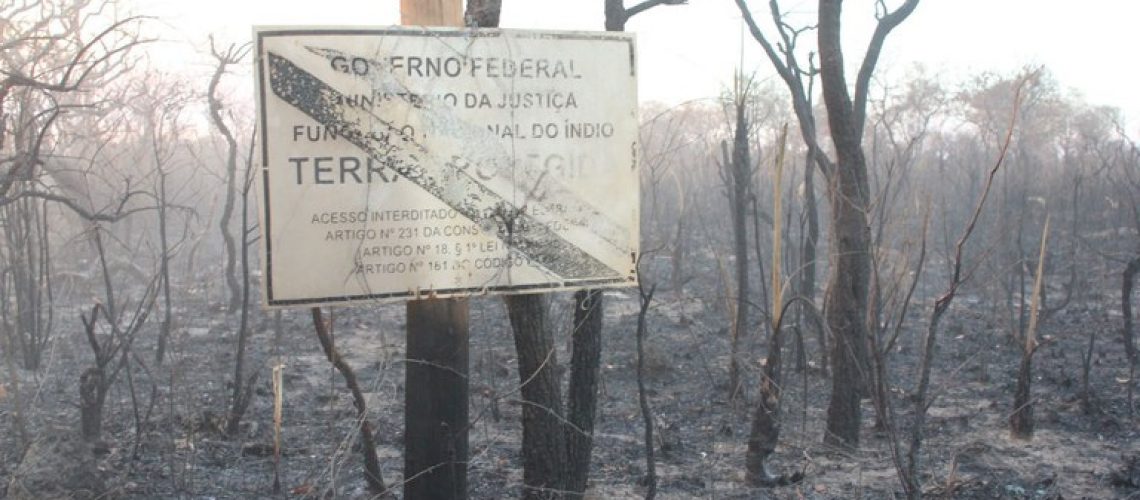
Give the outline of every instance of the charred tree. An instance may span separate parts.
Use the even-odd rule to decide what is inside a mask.
[[[729,170],[728,181],[730,207],[733,227],[736,280],[735,317],[732,322],[730,363],[729,392],[730,399],[735,399],[740,393],[739,344],[741,337],[747,334],[748,328],[750,296],[749,287],[747,225],[748,201],[750,197],[750,188],[752,173],[748,143],[749,129],[746,113],[747,98],[749,90],[742,77],[737,80],[733,103],[734,118],[734,133],[730,159],[725,166]]]
[[[566,443],[563,431],[563,417],[560,386],[557,371],[557,358],[553,338],[547,324],[545,298],[540,293],[507,297],[506,303],[515,341],[522,398],[522,420],[523,430],[522,447],[524,488],[522,497],[526,499],[539,499],[558,498],[563,486],[564,467],[569,467],[566,458]]]
[[[646,456],[646,500],[653,500],[656,495],[658,478],[656,471],[654,441],[654,416],[649,402],[645,384],[645,371],[644,362],[645,354],[644,343],[647,327],[647,315],[656,287],[652,286],[647,292],[643,286],[639,286],[640,307],[638,315],[636,335],[637,365],[637,381],[639,405],[643,421],[644,431],[644,444]]]
[[[1129,362],[1129,368],[1130,372],[1128,388],[1128,398],[1129,414],[1133,414],[1135,377],[1137,362],[1137,352],[1134,340],[1134,332],[1132,306],[1132,294],[1136,275],[1140,270],[1140,257],[1136,257],[1128,263],[1122,274],[1122,284],[1121,303],[1124,322],[1122,332],[1126,355]]]
[[[800,249],[800,263],[801,273],[796,294],[814,305],[817,285],[817,250],[819,239],[819,225],[818,204],[815,191],[815,180],[816,164],[813,150],[809,147],[805,155],[803,179],[804,206],[803,223],[806,227],[802,237]],[[829,364],[828,342],[823,329],[815,329],[821,358],[821,367],[826,371]],[[797,338],[797,370],[806,370],[806,354],[803,339],[803,333],[798,333]],[[803,308],[797,308],[797,324],[803,324]]]
[[[593,432],[597,409],[597,398],[601,353],[601,336],[604,312],[603,293],[599,290],[577,291],[574,298],[575,305],[574,326],[567,408],[568,425],[565,431],[567,442],[567,460],[571,467],[567,482],[567,488],[577,499],[583,495],[587,484],[593,443]]]
[[[817,42],[820,59],[819,73],[832,141],[836,152],[834,162],[827,157],[816,138],[814,117],[808,103],[802,77],[815,71],[813,67],[803,68],[791,48],[801,32],[789,27],[775,0],[768,5],[782,42],[775,47],[755,22],[745,0],[735,0],[749,29],[791,92],[793,108],[798,119],[802,134],[819,167],[828,179],[828,197],[831,207],[830,242],[831,270],[825,299],[827,324],[834,335],[831,348],[832,388],[827,414],[825,443],[846,447],[858,446],[861,418],[860,400],[867,393],[865,380],[869,339],[866,322],[871,273],[871,241],[867,215],[870,201],[867,167],[861,144],[869,83],[886,37],[915,10],[919,0],[907,0],[895,10],[881,12],[855,81],[854,96],[850,94],[844,68],[840,26],[842,4],[841,0],[820,0],[818,7]]]
[[[161,365],[165,358],[166,346],[173,324],[173,318],[170,281],[170,262],[171,258],[170,245],[168,234],[168,207],[167,180],[168,174],[160,162],[156,161],[157,185],[157,192],[158,203],[157,210],[160,251],[160,277],[162,284],[163,309],[155,353],[155,365]]]
[[[1049,218],[1047,215],[1044,225],[1031,297],[1028,326],[1020,343],[1022,348],[1022,357],[1019,367],[1012,414],[1010,418],[1011,435],[1015,438],[1024,439],[1031,439],[1034,432],[1033,400],[1031,394],[1032,370],[1032,357],[1041,345],[1037,339],[1037,331],[1041,314],[1041,300],[1043,287],[1049,230]]]
[[[246,165],[241,196],[241,239],[240,260],[242,280],[239,324],[238,329],[238,342],[236,346],[233,385],[231,397],[231,407],[228,413],[226,428],[227,436],[236,436],[242,419],[252,399],[252,389],[260,372],[255,372],[247,379],[244,374],[245,370],[247,345],[251,333],[249,325],[250,293],[250,276],[249,253],[251,227],[249,227],[249,192],[252,186],[253,149],[251,147],[246,160]]]
[[[232,44],[223,52],[216,50],[212,36],[210,40],[211,52],[217,63],[208,86],[207,94],[208,106],[211,123],[223,137],[226,143],[225,188],[221,218],[219,222],[219,230],[222,236],[225,250],[224,277],[229,295],[226,312],[233,313],[237,310],[241,302],[241,287],[236,274],[237,248],[234,236],[230,228],[235,205],[236,191],[238,145],[234,135],[222,116],[223,105],[217,89],[228,66],[239,63],[250,50],[250,45],[237,46]]]
[[[826,301],[829,305],[825,312],[829,327],[836,333],[832,354],[833,384],[827,412],[827,433],[825,441],[835,445],[854,446],[858,444],[861,419],[860,398],[864,392],[864,377],[867,372],[867,344],[868,334],[866,322],[871,271],[870,227],[867,216],[870,199],[866,163],[861,144],[862,120],[856,120],[856,110],[848,92],[840,35],[841,2],[837,0],[821,0],[819,6],[819,39],[821,82],[836,159],[830,193],[833,271],[830,276]]]

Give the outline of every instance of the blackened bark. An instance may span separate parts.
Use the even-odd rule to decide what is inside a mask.
[[[1121,303],[1124,322],[1124,327],[1122,331],[1126,355],[1130,362],[1135,364],[1137,356],[1136,347],[1134,341],[1132,307],[1131,298],[1136,274],[1140,271],[1140,256],[1130,261],[1123,273]]]
[[[242,237],[240,258],[242,279],[241,288],[240,315],[237,347],[235,353],[235,363],[231,406],[226,425],[226,434],[232,437],[236,436],[241,421],[252,399],[252,388],[257,376],[256,372],[247,381],[244,375],[245,367],[246,349],[250,333],[249,322],[249,304],[250,294],[249,279],[250,275],[248,253],[249,247],[248,228],[248,189],[243,189],[241,207],[242,211],[241,222],[241,231]],[[252,160],[246,164],[252,165]]]
[[[806,154],[804,169],[804,206],[807,228],[801,252],[801,274],[799,295],[805,298],[810,302],[814,302],[816,287],[816,252],[819,236],[819,227],[818,210],[814,184],[816,165],[812,152],[809,148]],[[821,332],[820,338],[822,342],[823,337]],[[820,350],[824,349],[823,343]]]
[[[102,424],[104,393],[103,389],[104,383],[102,370],[96,368],[89,368],[81,375],[79,383],[81,422],[81,436],[88,441],[98,440],[101,436]]]
[[[803,238],[800,259],[802,272],[800,281],[798,295],[805,298],[810,303],[814,304],[817,284],[817,249],[819,238],[819,224],[818,205],[814,185],[817,166],[812,148],[808,148],[805,159],[804,174],[804,205],[807,228],[806,233]],[[824,331],[820,328],[815,328],[821,359],[820,367],[826,372],[830,364],[829,345]],[[797,332],[799,356],[797,362],[802,364],[797,369],[804,369],[803,362],[806,358],[803,345],[802,334]],[[802,318],[804,309],[800,307],[797,314]],[[814,134],[814,123],[811,127]]]
[[[651,287],[648,292],[640,289],[641,303],[638,318],[636,336],[637,360],[637,380],[639,403],[643,421],[644,431],[644,444],[646,456],[646,500],[653,500],[656,494],[657,486],[654,445],[654,417],[649,403],[645,385],[644,362],[645,355],[644,340],[646,333],[646,316],[656,287]]]
[[[783,381],[782,376],[783,323],[788,309],[796,303],[803,308],[811,311],[818,327],[822,328],[819,315],[811,303],[802,297],[794,297],[786,302],[781,309],[769,341],[769,352],[765,363],[756,410],[753,417],[747,444],[746,459],[746,481],[751,486],[769,486],[794,483],[803,479],[802,471],[789,475],[774,475],[767,469],[767,459],[775,452],[781,431],[780,420]]]
[[[1096,343],[1096,337],[1097,329],[1094,328],[1089,330],[1089,338],[1087,347],[1081,358],[1082,364],[1082,376],[1081,381],[1082,385],[1081,398],[1082,411],[1088,414],[1092,412],[1092,389],[1090,383],[1090,375],[1092,363],[1092,359]]]
[[[744,90],[739,90],[735,103],[735,126],[730,168],[732,185],[731,205],[734,239],[734,248],[737,286],[736,307],[732,335],[732,344],[730,366],[730,380],[729,397],[733,400],[739,393],[740,388],[739,367],[739,339],[746,334],[748,327],[748,311],[750,302],[748,276],[747,212],[751,174],[748,147],[748,132],[749,126],[745,114],[746,103]]]
[[[1032,352],[1024,352],[1020,363],[1015,391],[1014,406],[1010,419],[1011,436],[1018,439],[1032,439],[1034,431],[1033,404],[1031,398],[1031,368]]]
[[[769,349],[756,410],[753,418],[747,444],[746,461],[746,481],[752,486],[760,486],[770,484],[775,478],[766,468],[766,459],[774,453],[779,440],[780,428],[779,416],[781,395],[782,335],[781,336],[782,325],[776,325],[770,338]]]
[[[465,21],[468,26],[473,27],[498,27],[500,18],[501,6],[501,0],[468,0],[465,12]]]
[[[866,213],[870,202],[865,159],[860,143],[861,131],[857,123],[845,76],[840,37],[841,2],[837,0],[821,0],[819,6],[819,21],[818,34],[821,66],[821,80],[837,161],[830,195],[831,213],[831,256],[834,266],[828,286],[826,320],[834,336],[831,362],[833,384],[827,415],[826,443],[854,448],[858,445],[861,420],[860,399],[865,392],[865,377],[867,362],[867,338],[866,318],[871,269],[870,234]]]
[[[546,324],[546,304],[544,296],[537,293],[505,297],[518,358],[518,370],[521,388],[523,437],[522,442],[524,499],[544,499],[561,498],[566,454],[566,444],[563,433],[563,417],[555,347],[551,333]]]
[[[159,202],[157,210],[161,253],[160,258],[160,274],[162,282],[163,306],[163,319],[160,326],[155,356],[155,363],[160,366],[164,360],[167,340],[172,326],[172,310],[170,280],[170,254],[168,237],[166,180],[167,175],[156,155],[156,163],[159,187]]]
[[[1134,386],[1136,385],[1135,376],[1137,361],[1137,350],[1134,342],[1133,321],[1131,298],[1136,274],[1140,271],[1140,257],[1135,257],[1127,266],[1123,273],[1121,302],[1124,321],[1124,327],[1122,332],[1126,355],[1130,365],[1130,374],[1128,388],[1128,397],[1129,415],[1133,413]]]
[[[584,493],[587,483],[591,458],[593,432],[597,408],[597,398],[601,351],[601,339],[604,311],[602,290],[584,290],[576,292],[570,380],[568,390],[567,413],[568,425],[565,430],[567,461],[570,467],[566,488],[573,498],[580,498]]]
[[[222,212],[219,222],[219,229],[222,236],[225,250],[224,277],[229,294],[227,309],[228,314],[236,311],[240,303],[240,287],[236,275],[237,248],[230,226],[235,204],[236,190],[237,152],[238,147],[236,139],[224,120],[221,112],[223,107],[217,92],[221,77],[225,72],[227,66],[238,62],[244,54],[241,50],[235,51],[232,46],[226,54],[214,53],[218,63],[209,83],[207,92],[208,108],[211,122],[223,137],[226,143],[226,155],[225,176],[226,182]]]
[[[627,18],[623,0],[605,0],[605,31],[624,31]]]

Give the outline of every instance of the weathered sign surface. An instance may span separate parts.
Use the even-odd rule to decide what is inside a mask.
[[[598,287],[635,285],[638,231],[637,107],[634,40],[629,34],[406,28],[355,29],[255,27],[258,90],[263,287],[266,304],[273,306]]]

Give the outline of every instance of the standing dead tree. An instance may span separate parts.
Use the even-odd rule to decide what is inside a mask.
[[[1122,273],[1121,306],[1123,317],[1122,335],[1125,346],[1126,357],[1129,363],[1128,406],[1129,415],[1133,415],[1134,409],[1133,397],[1137,362],[1137,353],[1134,338],[1134,333],[1132,303],[1132,294],[1137,273],[1140,272],[1140,256],[1129,261]]]
[[[735,300],[730,301],[730,309],[732,313],[730,334],[731,338],[729,376],[729,399],[735,399],[741,392],[739,346],[742,336],[747,335],[749,327],[749,312],[751,301],[749,286],[747,217],[749,200],[754,198],[751,188],[753,169],[749,148],[750,124],[746,115],[752,80],[739,75],[734,81],[734,87],[729,108],[733,117],[733,138],[731,147],[722,142],[721,176],[727,192],[733,232],[736,284]]]
[[[518,371],[521,383],[523,436],[522,441],[523,475],[524,485],[523,498],[532,499],[554,498],[563,488],[566,474],[562,467],[568,467],[565,436],[562,430],[565,419],[562,404],[560,384],[558,379],[556,350],[547,320],[547,306],[543,295],[528,294],[506,298],[507,310],[513,333],[518,360]]]
[[[638,292],[639,290],[640,305],[637,322],[636,337],[637,363],[637,381],[639,405],[644,425],[644,442],[646,457],[646,500],[653,500],[656,495],[658,479],[656,469],[654,442],[654,416],[649,402],[645,384],[645,355],[644,340],[646,335],[648,311],[657,285],[651,286],[648,291],[644,288],[644,284],[639,282]]]
[[[770,14],[781,42],[774,46],[755,20],[745,0],[735,1],[753,37],[760,45],[791,93],[793,108],[800,124],[801,133],[818,167],[828,180],[831,221],[830,251],[832,263],[827,291],[827,324],[834,335],[831,360],[832,390],[827,412],[825,442],[846,447],[858,446],[861,421],[860,400],[866,389],[868,330],[866,325],[871,274],[871,240],[867,215],[871,197],[862,142],[869,84],[887,36],[915,10],[919,0],[907,0],[892,11],[882,2],[876,2],[876,26],[857,74],[852,97],[846,76],[840,32],[841,0],[820,0],[818,9],[817,40],[819,55],[819,73],[835,155],[834,162],[823,151],[817,139],[814,117],[804,88],[803,77],[813,71],[810,63],[805,70],[794,50],[795,40],[807,29],[795,29],[786,22],[777,1],[769,2]]]
[[[1122,340],[1125,346],[1126,357],[1129,364],[1129,372],[1127,392],[1128,411],[1130,416],[1134,415],[1134,389],[1137,384],[1136,375],[1139,358],[1134,337],[1134,324],[1132,304],[1132,297],[1136,276],[1140,271],[1140,255],[1131,258],[1125,266],[1122,272],[1121,299],[1121,308],[1123,316]],[[1127,152],[1124,168],[1125,182],[1120,183],[1126,191],[1127,196],[1131,203],[1132,221],[1138,231],[1140,229],[1140,201],[1135,198],[1140,191],[1140,184],[1134,176],[1140,163],[1140,148],[1129,139],[1124,147]]]
[[[238,163],[237,159],[238,149],[237,140],[224,119],[222,112],[224,108],[218,89],[222,77],[226,72],[228,66],[240,63],[251,50],[251,45],[247,43],[242,45],[231,44],[222,52],[215,45],[212,35],[210,41],[211,55],[216,59],[216,65],[208,86],[207,97],[211,123],[223,137],[226,143],[225,187],[221,217],[219,223],[219,230],[223,240],[225,251],[224,276],[229,294],[226,310],[231,313],[237,310],[241,302],[241,288],[236,275],[237,248],[230,226],[235,204]]]
[[[241,192],[241,237],[240,260],[242,280],[239,323],[238,328],[238,341],[235,352],[234,374],[230,409],[227,416],[226,433],[230,436],[236,436],[242,419],[252,399],[253,387],[257,380],[260,372],[256,371],[248,377],[244,376],[246,363],[247,346],[251,331],[249,324],[250,304],[250,279],[249,248],[251,244],[251,236],[256,229],[249,226],[249,195],[253,185],[254,176],[253,161],[253,149],[251,145],[246,159]],[[251,136],[250,144],[253,144]]]
[[[1021,347],[1022,358],[1019,367],[1012,411],[1009,417],[1011,436],[1020,439],[1031,439],[1034,431],[1033,402],[1031,395],[1032,357],[1043,343],[1038,341],[1037,332],[1040,319],[1042,291],[1049,232],[1049,219],[1046,215],[1031,296],[1028,325],[1024,333],[1018,340]]]

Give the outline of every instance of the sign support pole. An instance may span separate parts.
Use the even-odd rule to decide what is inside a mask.
[[[469,311],[467,298],[445,299],[428,299],[407,301],[407,358],[405,379],[404,498],[409,500],[426,499],[466,499],[468,447],[468,325]],[[401,0],[401,22],[405,25],[448,26],[463,26],[462,0]]]

